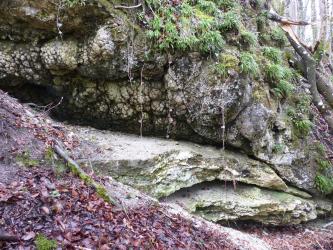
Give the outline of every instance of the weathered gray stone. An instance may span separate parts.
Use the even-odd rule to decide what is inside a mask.
[[[236,125],[240,134],[250,141],[254,141],[262,138],[265,134],[272,120],[272,115],[274,113],[263,105],[263,104],[258,103],[251,105],[246,107],[246,108],[239,116],[236,122]]]
[[[166,140],[149,138],[142,138],[134,136],[118,134],[110,132],[101,132],[90,128],[87,139],[85,130],[76,130],[81,137],[89,140],[97,145],[101,147],[101,153],[95,154],[89,160],[98,171],[108,174],[120,181],[124,183],[144,191],[155,197],[165,197],[180,189],[193,186],[198,183],[216,180],[241,182],[255,185],[266,188],[285,191],[289,188],[277,174],[267,165],[258,161],[253,160],[245,156],[227,150],[223,151],[212,147],[199,145],[183,142],[178,142]],[[88,159],[81,158],[79,161],[88,163]]]
[[[41,57],[44,64],[46,68],[50,70],[55,75],[62,75],[67,73],[77,68],[78,61],[77,60],[77,54],[78,46],[76,41],[72,40],[62,41],[56,40],[46,43],[41,49]]]
[[[332,208],[332,203],[325,201],[316,202],[312,200],[308,200],[282,192],[267,190],[256,187],[239,184],[234,186],[230,185],[223,185],[223,183],[214,183],[210,184],[205,183],[186,189],[182,190],[167,198],[166,201],[171,202],[175,202],[192,212],[201,216],[208,220],[216,222],[242,220],[248,220],[260,222],[264,224],[273,225],[299,224],[303,222],[310,221],[317,218],[318,215],[326,214],[330,212]]]

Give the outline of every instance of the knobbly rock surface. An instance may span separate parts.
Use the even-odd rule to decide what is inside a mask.
[[[98,141],[88,138],[91,144],[97,144],[103,151],[91,153],[90,160],[85,155],[78,158],[82,163],[94,164],[97,172],[108,174],[125,183],[142,190],[155,197],[166,197],[180,190],[211,181],[232,182],[252,185],[260,190],[273,190],[305,198],[314,204],[314,197],[323,197],[315,182],[320,167],[319,162],[328,155],[319,151],[320,142],[328,146],[322,133],[316,133],[316,125],[308,135],[298,135],[293,122],[288,114],[291,109],[297,109],[297,102],[291,98],[276,99],[273,89],[263,75],[251,77],[238,70],[228,71],[228,77],[220,77],[215,70],[216,58],[231,56],[239,60],[242,50],[234,39],[234,34],[226,36],[226,43],[220,55],[204,55],[194,49],[185,53],[165,53],[156,49],[147,37],[144,23],[136,22],[135,11],[114,8],[120,1],[96,0],[72,7],[58,6],[52,1],[17,0],[0,2],[0,87],[27,102],[38,102],[40,108],[52,113],[58,119],[109,130],[188,141],[205,145],[232,148],[232,152],[227,150],[223,151],[207,146],[162,140],[152,143],[156,139],[121,139],[100,131],[96,132]],[[246,7],[242,17],[251,31],[258,33],[257,22],[258,10],[246,1],[241,1]],[[318,214],[312,205],[298,220],[291,215],[286,223],[298,223],[315,218]],[[300,80],[295,78],[293,96],[307,95],[308,89]],[[270,222],[266,216],[252,216],[253,220]],[[277,206],[272,214],[285,208]],[[133,153],[125,155],[124,151]],[[118,140],[119,145],[113,144]]]

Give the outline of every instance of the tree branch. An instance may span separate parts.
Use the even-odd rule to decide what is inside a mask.
[[[118,202],[109,195],[103,186],[95,181],[87,174],[85,172],[67,153],[66,150],[61,147],[59,143],[57,143],[54,147],[55,152],[64,159],[68,162],[69,167],[71,171],[79,177],[88,185],[90,185],[96,189],[97,193],[107,202],[119,207],[119,206]]]
[[[271,9],[268,13],[268,18],[273,21],[278,22],[284,25],[297,25],[302,26],[309,25],[310,23],[305,21],[299,20],[301,21],[291,20],[285,17],[278,15],[275,11]]]
[[[0,234],[0,241],[9,242],[15,242],[19,241],[19,238],[16,236],[9,235],[5,234],[1,233],[3,234]]]
[[[133,6],[129,6],[119,5],[114,6],[114,8],[119,9],[132,9],[137,8],[143,5],[140,3],[138,4]]]
[[[270,9],[268,13],[268,18],[273,21],[280,23],[281,27],[284,31],[291,45],[299,56],[302,58],[302,62],[304,66],[304,75],[307,79],[310,85],[310,90],[312,97],[312,101],[326,121],[331,131],[333,131],[333,113],[332,115],[333,99],[332,95],[333,93],[333,88],[327,84],[325,80],[317,69],[317,62],[314,58],[312,54],[315,50],[309,48],[301,42],[299,40],[290,26],[295,25],[307,25],[310,23],[303,21],[296,21],[290,20],[277,14],[270,6],[270,1],[266,1],[266,10]]]

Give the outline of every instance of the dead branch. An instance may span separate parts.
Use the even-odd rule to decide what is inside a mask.
[[[299,56],[301,57],[304,68],[304,75],[307,79],[310,85],[310,90],[312,97],[312,101],[323,117],[326,121],[331,131],[333,131],[333,115],[332,110],[333,104],[333,100],[332,96],[333,92],[333,88],[326,83],[326,79],[322,77],[323,74],[318,73],[317,67],[319,63],[315,60],[312,54],[315,50],[308,47],[301,42],[300,42],[298,38],[290,26],[295,25],[307,25],[310,23],[303,21],[296,21],[290,20],[277,14],[269,5],[270,1],[267,1],[266,10],[269,9],[268,18],[273,21],[279,23],[281,28],[284,30],[287,37],[291,45]],[[319,44],[316,47],[318,48]]]
[[[55,146],[54,144],[54,149],[57,154],[61,157],[68,162],[68,165],[71,171],[85,181],[85,183],[92,186],[93,187],[97,190],[99,190],[104,187],[100,184],[95,181],[87,174],[85,172],[68,154],[65,149],[63,149],[60,145],[60,143],[56,142]],[[102,197],[105,201],[119,207],[120,206],[117,201],[110,196],[107,192],[105,192],[105,196]]]
[[[0,234],[0,241],[9,242],[16,242],[20,240],[17,236],[15,236],[4,234]]]
[[[133,6],[129,6],[119,5],[114,6],[115,9],[132,9],[137,8],[143,5],[140,3],[138,4]]]
[[[275,11],[271,10],[268,13],[268,18],[273,21],[281,23],[283,25],[295,25],[302,26],[309,25],[310,23],[305,21],[299,20],[291,20],[285,17],[278,15]]]

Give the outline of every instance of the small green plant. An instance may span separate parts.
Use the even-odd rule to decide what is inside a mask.
[[[256,44],[257,42],[257,36],[253,33],[249,31],[241,31],[240,35],[241,39],[241,42],[249,46],[252,46]]]
[[[240,26],[241,22],[240,21],[240,16],[236,13],[238,12],[232,11],[230,11],[226,13],[223,18],[223,22],[220,27],[221,31],[224,32],[233,31],[237,32],[240,30]]]
[[[318,152],[320,156],[324,157],[326,154],[326,149],[324,145],[322,143],[318,142],[316,144],[317,153]]]
[[[276,82],[283,80],[290,80],[292,76],[293,75],[291,70],[288,68],[279,64],[271,63],[273,64],[268,64],[265,69],[266,76],[269,81],[273,83]]]
[[[213,1],[199,0],[197,1],[197,5],[201,10],[210,15],[214,15],[219,12],[219,10],[216,5]]]
[[[236,7],[237,7],[237,2],[234,0],[217,0],[215,1],[218,7],[224,9],[222,10],[227,11]]]
[[[256,19],[257,27],[260,32],[263,32],[268,23],[268,13],[266,12],[264,12],[259,15],[258,16]]]
[[[302,119],[304,120],[295,120],[294,123],[295,126],[298,131],[301,135],[308,135],[310,133],[313,126],[313,124],[310,120],[306,119]]]
[[[58,190],[54,190],[50,192],[50,196],[53,198],[59,198],[61,195]]]
[[[271,39],[276,42],[277,45],[281,47],[284,47],[286,45],[287,41],[287,40],[286,36],[284,32],[281,28],[277,27],[272,30],[270,36],[271,34]]]
[[[289,108],[287,112],[288,117],[290,118],[293,125],[296,136],[301,137],[307,136],[311,131],[313,126],[313,123],[309,120],[308,115],[309,117],[309,109],[311,101],[311,97],[310,97],[306,95],[301,95],[296,98],[295,108]]]
[[[243,52],[240,56],[240,68],[241,72],[252,76],[256,75],[259,71],[259,67],[254,57],[251,53],[247,52]]]
[[[259,42],[262,44],[269,44],[271,39],[270,37],[271,36],[265,33],[260,33],[258,37]]]
[[[16,159],[17,162],[21,165],[25,167],[35,167],[39,165],[39,161],[36,159],[32,159],[29,153],[30,152],[23,152],[22,154],[17,156]]]
[[[288,97],[292,92],[294,90],[294,86],[289,82],[284,80],[281,80],[273,90],[274,90],[276,95],[280,98],[284,97]]]
[[[48,239],[47,237],[41,234],[38,234],[36,237],[35,241],[36,249],[39,250],[55,250],[58,246],[57,241]]]
[[[272,63],[279,64],[282,62],[282,55],[281,50],[278,49],[273,47],[264,47],[263,50],[263,54],[265,57],[266,58],[272,62]]]
[[[279,154],[283,153],[284,149],[285,149],[285,145],[280,143],[279,144],[275,144],[272,149],[273,152],[277,154]]]
[[[153,16],[147,18],[148,27],[147,36],[150,40],[154,41],[155,48],[163,52],[196,50],[204,54],[209,53],[217,53],[221,51],[225,43],[217,24],[222,13],[213,1],[209,1],[201,0],[196,3],[194,2],[185,1],[180,5],[175,7],[170,1],[159,1],[151,0],[146,2],[155,12]]]
[[[62,0],[64,4],[68,6],[69,7],[73,7],[77,5],[83,5],[81,6],[85,5],[86,1],[87,0]]]
[[[297,102],[297,108],[301,113],[308,114],[309,112],[309,108],[311,104],[311,96],[307,95],[300,95]]]
[[[332,177],[328,177],[320,174],[317,174],[316,178],[315,176],[315,184],[318,190],[322,192],[323,194],[327,195],[333,192],[333,179]]]
[[[207,31],[200,37],[199,44],[199,50],[203,52],[214,52],[219,51],[222,49],[225,44],[225,43],[220,32],[216,31]]]
[[[318,170],[322,172],[323,172],[332,168],[332,164],[329,161],[321,159],[317,159],[317,162],[319,166]]]

